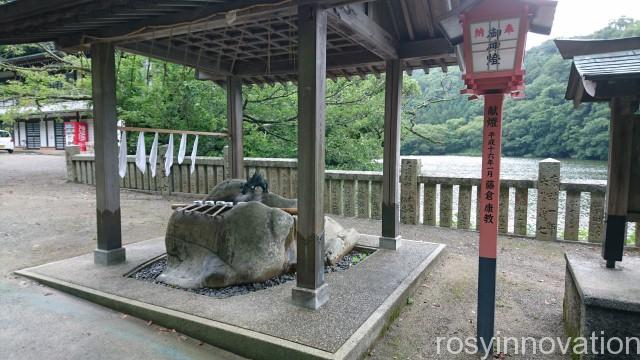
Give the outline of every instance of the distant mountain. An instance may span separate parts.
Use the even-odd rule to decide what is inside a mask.
[[[529,50],[525,57],[526,79],[526,98],[522,100],[506,100],[504,112],[504,126],[503,155],[607,160],[609,109],[607,104],[583,104],[575,110],[572,103],[564,99],[571,61],[563,60],[553,42],[548,41]],[[465,97],[457,95],[457,91],[463,88],[459,70],[451,67],[449,73],[435,72],[427,76],[423,72],[413,74],[423,93],[409,100],[409,107],[415,107],[415,132],[421,135],[407,134],[402,145],[402,154],[435,154],[478,153],[480,148],[482,121],[482,101],[468,101]],[[640,21],[621,17],[604,28],[585,38],[597,38],[602,39],[635,36],[640,36]],[[425,98],[433,100],[446,99],[439,102],[432,102],[427,106],[419,101]],[[424,137],[433,140],[425,142]]]

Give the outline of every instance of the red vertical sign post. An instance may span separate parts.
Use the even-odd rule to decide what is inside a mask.
[[[455,9],[439,22],[445,34],[453,45],[463,44],[458,49],[463,60],[463,78],[466,88],[461,93],[470,94],[472,100],[484,95],[484,114],[481,185],[478,190],[478,201],[480,202],[478,296],[477,326],[478,346],[485,352],[491,352],[494,334],[497,242],[499,211],[502,107],[505,94],[515,97],[522,97],[524,88],[524,73],[523,64],[526,36],[529,29],[535,32],[546,34],[550,33],[557,1],[549,0],[479,0],[468,2],[460,8]]]
[[[496,276],[497,240],[499,209],[500,183],[501,138],[502,120],[502,107],[504,94],[495,94],[485,95],[484,113],[481,184],[478,193],[478,201],[480,201],[479,246],[479,260],[477,330],[480,345],[485,350],[489,349],[494,333]]]

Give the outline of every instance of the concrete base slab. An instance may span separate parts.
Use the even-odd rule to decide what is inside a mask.
[[[331,297],[320,309],[312,310],[296,306],[292,300],[293,282],[255,292],[223,299],[214,298],[137,280],[123,276],[151,259],[165,254],[164,240],[160,238],[127,245],[127,258],[125,262],[107,267],[94,265],[93,253],[15,272],[16,273],[88,300],[178,331],[239,355],[254,359],[356,359],[366,352],[399,307],[403,305],[443,250],[445,245],[404,240],[403,247],[396,251],[378,250],[357,265],[345,271],[326,274],[326,281]],[[360,246],[375,247],[379,241],[377,236],[361,236]]]
[[[400,235],[394,238],[384,237],[380,237],[379,240],[379,248],[383,249],[392,250],[396,250],[402,246],[402,238]]]
[[[125,262],[126,258],[126,252],[125,248],[117,248],[119,249],[108,250],[104,250],[98,249],[94,250],[94,263],[98,265],[103,265],[108,266],[118,264]]]
[[[576,354],[575,358],[584,359],[608,358],[625,359],[637,359],[640,355],[637,342],[631,341],[630,355],[608,353],[606,346],[602,349],[600,344],[607,344],[610,338],[620,338],[625,344],[625,339],[637,338],[640,333],[640,258],[628,256],[619,264],[617,269],[608,269],[602,259],[594,254],[587,255],[581,254],[565,254],[567,267],[565,285],[565,292],[563,306],[565,327],[567,335],[573,338],[580,337],[590,338],[593,334],[597,339],[593,342],[595,351],[589,346],[589,354]],[[618,342],[614,339],[611,350],[616,352]]]

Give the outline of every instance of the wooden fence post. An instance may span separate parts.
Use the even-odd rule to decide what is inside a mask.
[[[401,197],[400,210],[401,223],[406,224],[418,224],[419,204],[419,198],[418,177],[421,172],[421,163],[419,159],[402,159],[401,164],[401,172],[400,176],[401,190]]]
[[[557,240],[558,208],[560,185],[560,162],[554,159],[545,159],[539,163],[539,169],[537,191],[538,189],[537,206],[536,231],[536,238],[542,240]]]

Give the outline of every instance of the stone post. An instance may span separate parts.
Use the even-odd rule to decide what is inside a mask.
[[[515,201],[515,217],[514,232],[518,235],[522,235],[526,236],[527,232],[528,210],[528,187],[522,187],[520,188],[516,188]]]
[[[436,183],[424,183],[423,218],[423,224],[425,225],[436,226]]]
[[[471,203],[472,188],[471,185],[460,185],[459,189],[458,210],[458,220],[457,229],[469,229],[470,225]],[[425,208],[426,206],[426,186],[425,184]],[[426,220],[423,222],[426,223]],[[435,197],[434,200],[435,203]]]
[[[67,182],[76,182],[77,178],[76,170],[72,160],[73,156],[80,153],[80,147],[77,145],[65,145],[65,156],[67,176]]]
[[[223,150],[224,168],[224,178],[225,180],[233,178],[232,177],[232,170],[231,157],[230,153],[229,146],[224,146]]]
[[[539,164],[539,169],[537,191],[538,191],[537,206],[536,229],[536,238],[542,240],[557,240],[558,202],[560,187],[560,162],[554,159],[549,159],[542,160]]]
[[[400,216],[402,224],[418,224],[419,204],[419,200],[418,177],[421,172],[421,161],[418,159],[402,159],[401,164],[401,170],[400,179],[401,187]]]
[[[591,194],[589,216],[589,226],[588,241],[595,243],[602,243],[604,235],[604,212],[605,194],[601,192],[592,192]]]
[[[167,195],[171,193],[171,175],[166,177],[165,168],[166,152],[168,145],[160,145],[158,148],[158,158],[159,162],[158,162],[156,170],[156,174],[158,186],[158,191],[163,195]]]

